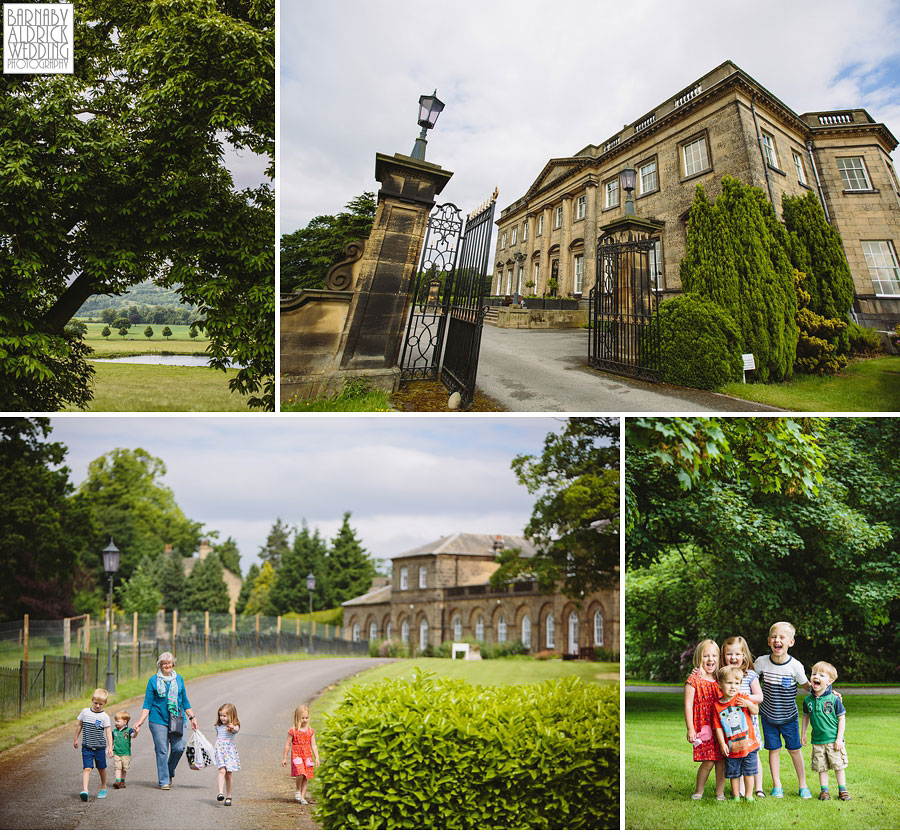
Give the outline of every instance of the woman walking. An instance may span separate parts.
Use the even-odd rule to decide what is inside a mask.
[[[188,699],[183,678],[174,669],[175,659],[171,652],[164,652],[159,656],[157,664],[158,672],[149,678],[141,715],[133,727],[136,732],[144,722],[149,720],[149,726],[154,745],[160,789],[166,790],[170,789],[176,767],[184,751],[186,743],[183,726],[185,717],[189,720],[193,730],[198,730],[198,724]]]

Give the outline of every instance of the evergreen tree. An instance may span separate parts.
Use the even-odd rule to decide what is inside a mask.
[[[260,566],[255,563],[249,567],[246,578],[244,578],[236,605],[236,609],[237,613],[241,614],[245,613],[245,609],[256,579],[259,575],[260,571]]]
[[[212,552],[220,559],[222,566],[237,576],[241,577],[240,561],[241,557],[240,553],[235,541],[229,536],[224,543],[213,546]]]
[[[123,610],[128,614],[135,612],[142,613],[154,613],[161,607],[162,595],[158,583],[157,574],[151,562],[145,559],[139,565],[131,577],[122,584],[119,595]]]
[[[162,598],[162,606],[169,611],[181,608],[185,585],[185,578],[182,555],[175,548],[162,558],[158,571],[158,585]]]
[[[793,266],[808,276],[803,287],[810,295],[809,309],[826,318],[849,322],[854,293],[852,277],[839,233],[829,224],[815,195],[810,192],[798,197],[783,196],[783,217],[790,239],[790,254]]]
[[[313,593],[313,605],[316,609],[332,607],[330,592],[331,583],[327,571],[327,544],[321,537],[317,529],[311,534],[305,519],[300,530],[295,536],[292,548],[284,553],[276,572],[276,578],[271,590],[270,603],[277,613],[298,612],[306,611],[309,605],[309,593],[306,587],[306,577],[311,571],[316,579],[316,587]]]
[[[266,544],[259,549],[258,557],[264,562],[271,562],[273,569],[277,569],[279,561],[284,553],[289,550],[290,546],[289,541],[289,526],[282,522],[279,516],[273,525],[267,537]]]
[[[257,614],[268,615],[277,614],[271,605],[270,598],[271,590],[275,580],[275,571],[271,563],[267,560],[263,565],[253,583],[253,587],[250,593],[246,604],[243,613],[247,615],[253,615]]]
[[[222,565],[218,557],[211,552],[206,558],[196,561],[186,582],[181,605],[184,611],[198,612],[205,611],[220,613],[228,613],[230,601],[227,586],[224,580]]]
[[[337,606],[342,602],[363,594],[368,591],[375,575],[374,562],[366,550],[362,548],[355,531],[349,524],[350,511],[344,513],[342,526],[333,541],[327,557],[328,569],[327,573],[330,581],[333,600]]]

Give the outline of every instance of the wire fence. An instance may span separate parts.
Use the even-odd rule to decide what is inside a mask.
[[[342,639],[339,627],[290,618],[177,612],[123,617],[119,622],[82,616],[62,621],[22,621],[0,624],[0,722],[28,712],[88,694],[91,690],[106,685],[107,658],[117,683],[154,673],[159,653],[172,651],[182,667],[209,661],[303,652],[343,655],[368,655],[368,642]]]

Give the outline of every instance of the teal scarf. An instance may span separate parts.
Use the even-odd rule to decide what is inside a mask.
[[[167,709],[170,714],[175,715],[179,714],[178,699],[177,673],[173,670],[169,677],[165,676],[159,671],[156,677],[157,694],[161,697],[165,696],[167,699]]]

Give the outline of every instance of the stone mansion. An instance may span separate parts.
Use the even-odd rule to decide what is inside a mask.
[[[579,607],[561,594],[542,595],[533,580],[515,581],[499,591],[492,590],[487,580],[498,567],[495,556],[505,548],[519,548],[524,556],[534,554],[534,544],[522,537],[456,533],[393,557],[391,583],[343,603],[344,638],[355,640],[399,640],[421,649],[468,636],[480,642],[497,643],[519,639],[532,654],[545,649],[571,655],[583,655],[586,648],[598,647],[619,651],[619,586],[587,595]]]
[[[606,225],[623,215],[626,197],[620,193],[619,174],[626,166],[637,170],[633,213],[660,226],[650,264],[652,279],[664,297],[680,293],[679,265],[686,249],[686,226],[697,183],[702,183],[710,200],[719,196],[722,175],[730,175],[765,191],[780,217],[782,196],[815,192],[829,221],[841,235],[855,286],[854,310],[860,324],[886,330],[900,322],[900,186],[889,155],[898,144],[892,133],[862,109],[797,114],[729,60],[601,143],[548,161],[525,195],[503,210],[499,218],[492,291],[499,295],[526,294],[587,297],[596,277],[596,244]]]

